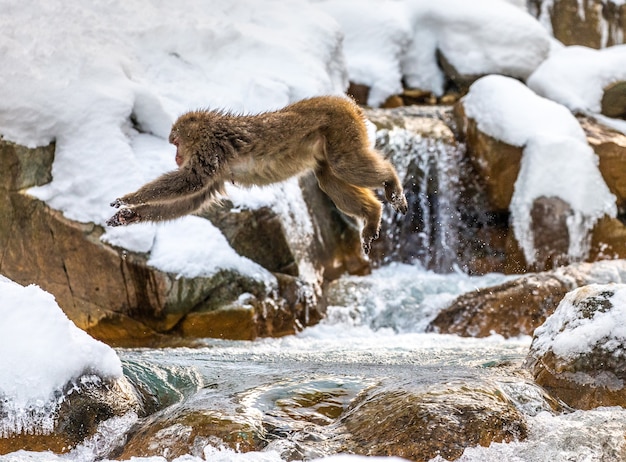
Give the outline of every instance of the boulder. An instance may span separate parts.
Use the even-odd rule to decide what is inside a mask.
[[[33,451],[51,451],[57,453],[65,453],[95,434],[100,423],[115,417],[143,414],[143,404],[128,381],[124,378],[112,380],[99,378],[93,375],[85,375],[70,382],[55,396],[49,407],[41,410],[18,410],[20,415],[14,417],[16,424],[19,428],[0,428],[0,455],[20,450]],[[2,408],[7,405],[0,400],[0,417],[11,420],[10,414],[15,411]],[[37,420],[52,420],[52,425],[37,426]],[[19,419],[27,420],[31,419],[36,426],[32,427]],[[0,426],[4,422],[0,418]]]
[[[578,119],[587,137],[589,143],[598,157],[600,170],[605,181],[610,190],[616,197],[616,203],[618,207],[622,209],[626,207],[626,135],[616,130],[609,128],[589,117],[579,115]]]
[[[610,84],[603,89],[603,94],[601,102],[601,113],[608,117],[619,118],[626,119],[626,81],[619,81]]]
[[[461,139],[466,143],[468,156],[483,182],[492,210],[497,211],[508,211],[514,191],[514,187],[520,168],[523,151],[523,147],[513,146],[490,136],[479,130],[478,125],[474,119],[466,116],[462,101],[454,106],[454,114]]]
[[[62,309],[75,324],[96,338],[117,346],[145,346],[178,343],[176,336],[238,338],[254,338],[265,335],[286,335],[317,321],[323,316],[324,304],[319,297],[321,280],[301,277],[294,260],[306,263],[324,274],[323,264],[330,268],[325,276],[336,276],[347,268],[366,272],[358,243],[358,232],[340,223],[319,234],[316,241],[295,250],[273,216],[266,210],[247,213],[223,208],[218,214],[223,228],[232,230],[229,236],[233,244],[276,271],[275,281],[257,280],[231,270],[221,270],[211,277],[183,278],[148,267],[147,256],[111,246],[101,241],[103,230],[98,224],[74,222],[26,193],[29,187],[49,182],[55,145],[31,150],[6,141],[0,141],[0,203],[0,249],[0,273],[22,284],[35,283],[55,296]],[[315,224],[320,227],[339,220],[332,210],[327,208]],[[241,231],[253,228],[266,242],[255,241],[255,247],[243,242],[250,237]],[[320,198],[311,198],[310,207],[319,207]],[[344,233],[337,237],[332,233],[339,229]],[[212,329],[204,329],[210,322]]]
[[[215,447],[227,447],[233,450],[244,452],[261,450],[266,444],[265,437],[265,431],[259,420],[253,417],[240,414],[230,415],[218,410],[204,409],[190,409],[185,406],[179,406],[172,410],[162,412],[151,416],[140,423],[132,430],[121,454],[117,458],[123,461],[135,457],[144,457],[161,456],[169,460],[190,454],[203,459],[203,448],[209,444]]]
[[[430,330],[442,333],[448,333],[472,337],[485,337],[495,333],[508,338],[523,335],[530,335],[554,312],[564,296],[575,288],[594,283],[619,283],[626,282],[626,260],[614,260],[591,263],[578,263],[545,272],[524,275],[498,285],[479,289],[459,296],[450,306],[439,313],[429,326]]]
[[[626,406],[626,336],[623,331],[626,318],[626,284],[591,284],[569,292],[563,299],[554,313],[535,331],[527,361],[527,365],[533,373],[536,383],[573,408],[586,409],[602,406]]]
[[[570,238],[567,223],[572,214],[571,207],[558,197],[539,197],[534,202],[531,211],[531,227],[535,242],[536,262],[529,266],[508,223],[504,223],[500,230],[500,237],[498,241],[484,239],[501,247],[492,250],[506,254],[504,260],[497,266],[491,266],[491,270],[512,273],[549,270],[570,262],[568,251]],[[521,163],[523,148],[509,145],[480,131],[475,121],[467,117],[461,101],[454,109],[458,137],[467,144],[467,156],[478,175],[478,181],[484,190],[488,203],[484,205],[488,212],[501,215],[503,220],[508,211]],[[579,115],[578,119],[587,136],[588,142],[598,156],[600,171],[610,191],[615,195],[618,208],[626,207],[626,156],[626,135],[609,128],[589,117]],[[606,217],[597,222],[591,234],[591,247],[587,261],[595,261],[608,258],[626,258],[626,246],[623,239],[626,229],[620,220]]]
[[[414,461],[427,461],[439,455],[448,460],[458,459],[466,447],[487,446],[494,442],[524,441],[528,432],[524,416],[503,393],[501,389],[493,384],[468,382],[461,384],[449,383],[443,386],[421,391],[397,387],[393,390],[377,389],[365,393],[353,403],[340,420],[344,433],[341,437],[343,444],[342,451],[370,456],[398,456]]]
[[[452,82],[460,94],[466,94],[472,83],[486,74],[466,74],[458,70],[450,60],[446,57],[444,52],[438,49],[437,52],[437,58],[439,65],[447,78]]]
[[[623,33],[626,26],[626,5],[620,0],[591,0],[583,2],[576,0],[530,0],[528,3],[529,11],[541,21],[551,25],[554,37],[565,45],[581,45],[593,48],[600,48],[623,43]]]

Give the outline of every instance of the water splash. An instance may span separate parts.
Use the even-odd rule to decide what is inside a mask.
[[[396,215],[385,208],[383,219],[389,230],[390,238],[393,243],[393,249],[385,255],[384,262],[394,260],[399,252],[406,254],[407,247],[411,249],[413,259],[419,262],[425,267],[440,272],[451,272],[458,263],[457,251],[459,238],[458,231],[461,220],[459,210],[459,196],[462,159],[465,151],[461,146],[451,143],[442,136],[423,135],[412,128],[391,128],[377,131],[377,146],[393,162],[403,180],[410,207],[408,219],[398,220]],[[402,222],[409,223],[409,229]]]

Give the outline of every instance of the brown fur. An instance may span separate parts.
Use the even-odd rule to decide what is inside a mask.
[[[173,219],[196,211],[222,191],[225,183],[230,182],[244,186],[273,184],[308,171],[314,171],[321,188],[343,212],[364,221],[362,240],[364,252],[369,251],[371,241],[378,236],[382,205],[371,190],[383,186],[386,198],[396,210],[406,214],[407,204],[400,182],[393,166],[370,147],[364,117],[357,105],[343,97],[325,96],[299,101],[278,111],[246,116],[239,116],[217,111],[195,111],[182,115],[173,125],[169,139],[177,148],[176,159],[179,169],[165,174],[136,191],[114,201],[111,206],[122,207],[107,223],[110,227],[145,221],[159,221]]]

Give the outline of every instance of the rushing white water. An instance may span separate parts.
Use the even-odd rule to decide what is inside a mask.
[[[527,380],[521,379],[518,372],[530,344],[530,337],[506,340],[498,336],[483,339],[465,338],[423,332],[429,320],[456,295],[505,280],[504,276],[495,274],[481,277],[471,277],[461,273],[437,274],[412,265],[394,264],[375,271],[370,277],[345,277],[332,288],[328,318],[296,335],[275,339],[261,339],[254,342],[207,339],[203,348],[151,349],[118,349],[127,378],[151,387],[164,405],[203,409],[210,403],[223,409],[259,416],[280,426],[291,437],[275,438],[261,451],[243,453],[207,443],[196,452],[174,460],[178,462],[224,461],[241,462],[282,462],[288,460],[284,454],[302,454],[304,459],[331,462],[373,462],[372,458],[336,454],[337,448],[323,442],[324,427],[282,419],[279,403],[293,401],[304,393],[331,393],[339,391],[347,402],[365,388],[381,381],[429,385],[483,378],[496,384],[525,416],[529,430],[528,440],[467,449],[459,460],[466,462],[503,461],[522,462],[583,462],[624,460],[625,450],[626,409],[618,408],[601,408],[590,411],[556,412],[548,406],[540,389]],[[112,449],[123,443],[130,428],[138,420],[136,415],[130,414],[103,422],[97,434],[66,455],[21,451],[0,457],[1,462],[89,462],[107,459]],[[166,462],[163,457],[133,458],[134,462]],[[380,458],[386,462],[399,461],[395,458]]]

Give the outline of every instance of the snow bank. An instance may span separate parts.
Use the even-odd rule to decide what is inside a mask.
[[[624,355],[624,345],[626,345],[626,284],[593,284],[580,288],[568,293],[563,299],[553,314],[548,318],[544,324],[535,330],[532,348],[534,357],[540,357],[551,351],[557,356],[564,359],[575,359],[582,354],[589,353],[598,347],[616,355]],[[598,296],[598,305],[602,306],[602,300],[607,299],[610,303],[609,307],[596,309],[591,315],[584,307],[584,300]]]
[[[551,54],[532,74],[527,81],[527,85],[538,94],[562,104],[574,112],[585,113],[600,113],[603,89],[611,83],[626,80],[626,45],[619,45],[599,50],[578,46],[565,47]]]
[[[510,207],[514,232],[530,265],[535,261],[534,242],[529,218],[533,203],[538,197],[558,197],[570,204],[574,215],[568,218],[568,227],[570,239],[569,256],[574,261],[584,259],[588,253],[589,233],[598,219],[605,215],[616,216],[615,198],[610,192],[599,171],[597,157],[587,142],[585,134],[575,117],[563,106],[537,95],[518,80],[501,76],[488,76],[480,79],[473,84],[463,101],[467,116],[475,120],[480,130],[493,137],[515,146],[524,147],[524,152]]]
[[[444,76],[438,64],[437,50],[441,51],[460,74],[472,75],[501,74],[526,79],[549,54],[552,40],[548,33],[535,18],[513,4],[499,0],[479,0],[470,2],[455,0],[441,0],[434,2],[427,0],[407,0],[413,32],[412,43],[402,62],[403,71],[408,86],[429,90],[438,96],[444,92]]]
[[[351,81],[369,86],[368,105],[378,108],[389,96],[403,92],[401,62],[411,42],[412,30],[408,18],[406,3],[393,0],[333,0],[316,3],[317,5],[336,19],[345,33],[344,44],[344,51],[348,73]]]
[[[74,220],[103,224],[115,211],[108,205],[113,199],[131,191],[160,174],[175,168],[173,148],[166,141],[172,121],[182,112],[200,107],[225,108],[239,112],[255,112],[281,107],[289,102],[318,94],[343,92],[347,85],[339,27],[332,18],[301,0],[265,0],[261,2],[234,2],[183,0],[176,2],[140,0],[133,2],[114,0],[104,3],[50,0],[17,3],[0,0],[0,133],[7,139],[31,147],[57,140],[52,182],[30,192]],[[148,253],[163,235],[174,235],[172,222],[159,225],[138,225],[120,229],[108,229],[102,240],[132,250]],[[216,263],[204,253],[179,247],[171,258],[156,255],[152,262],[169,261],[169,270],[193,276],[214,272]],[[185,235],[199,248],[215,249],[212,232]],[[245,264],[233,252],[232,259],[220,260],[219,264],[237,268]],[[172,265],[176,260],[185,266]]]
[[[60,391],[68,382],[85,374],[93,374],[103,378],[122,377],[121,362],[113,349],[79,329],[68,319],[58,306],[53,296],[34,285],[24,287],[0,275],[0,353],[0,433],[7,431],[7,426],[20,428],[24,423],[19,419],[31,417],[48,404],[54,393]]]
[[[434,2],[427,0],[386,1],[333,0],[313,2],[336,19],[345,33],[344,48],[350,81],[371,86],[368,105],[379,106],[390,96],[401,92],[403,78],[410,87],[431,91],[438,96],[444,93],[446,80],[438,62],[438,51],[443,52],[447,59],[460,73],[470,75],[502,74],[526,79],[550,53],[553,40],[539,22],[514,2],[509,3],[502,0],[481,0],[470,2],[459,0],[441,0]]]

